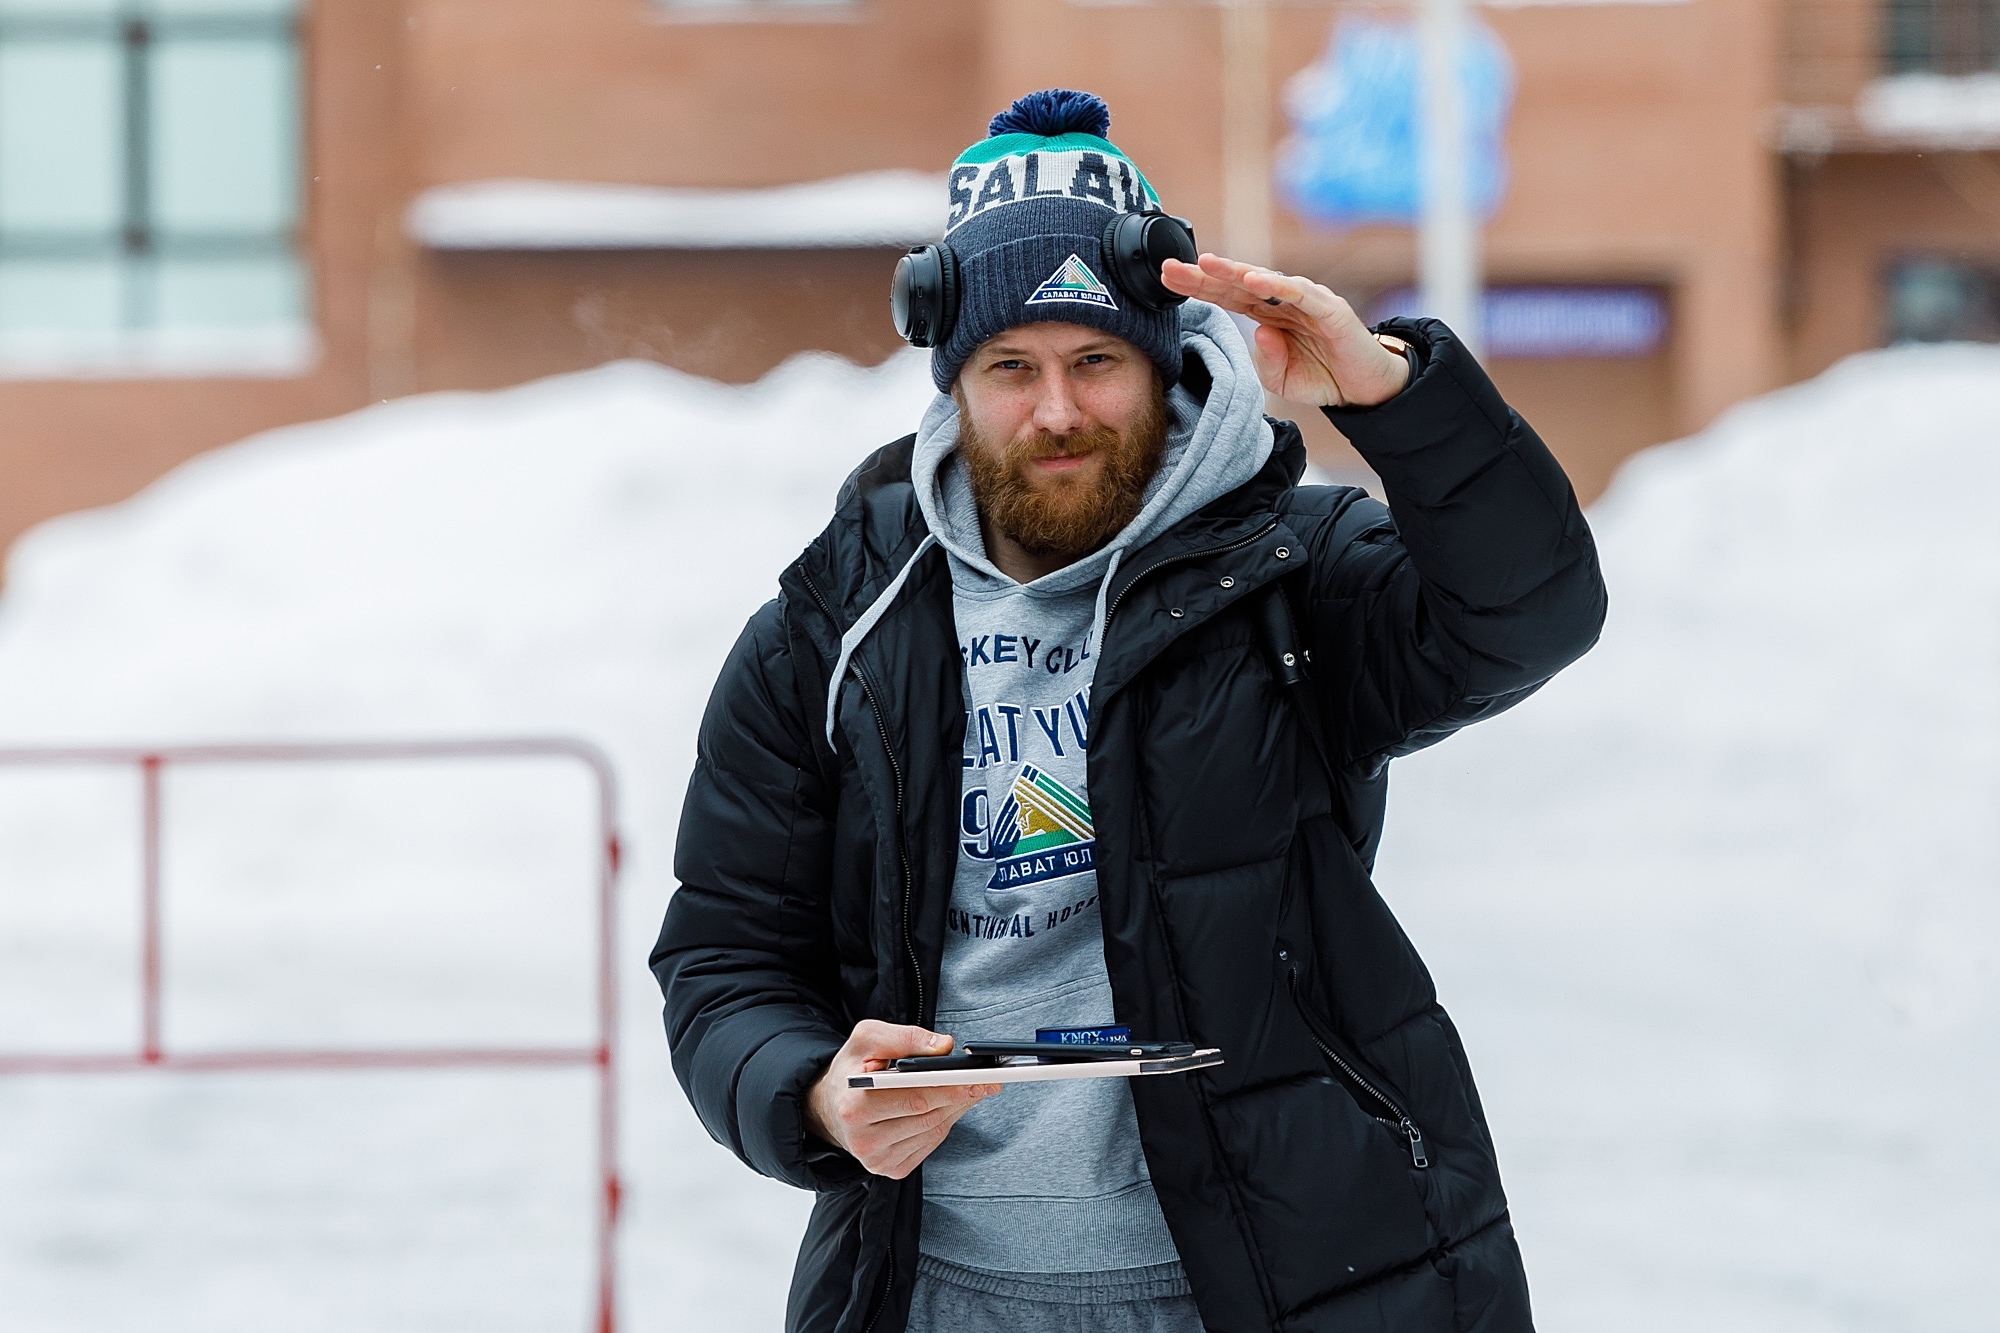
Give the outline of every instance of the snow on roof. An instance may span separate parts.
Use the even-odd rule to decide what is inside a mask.
[[[411,205],[405,222],[409,236],[427,247],[449,250],[790,249],[902,246],[934,240],[941,235],[947,197],[943,176],[907,170],[885,170],[762,189],[689,189],[620,184],[520,180],[496,180],[437,186],[422,193]]]
[[[1729,414],[1699,438],[1637,457],[1591,514],[1612,595],[1603,643],[1529,701],[1428,752],[1399,760],[1377,882],[1432,964],[1478,1068],[1547,1325],[1654,1333],[1695,1328],[1822,1328],[1840,1310],[1877,1329],[1981,1327],[2000,1136],[1961,1129],[2000,1123],[2000,911],[1991,828],[2000,779],[2000,538],[2000,348],[1879,351]],[[742,389],[630,362],[495,393],[412,397],[207,453],[127,503],[46,523],[17,544],[0,608],[0,741],[576,732],[606,745],[624,776],[628,1107],[632,1107],[627,1305],[704,1330],[776,1327],[811,1197],[755,1176],[710,1141],[672,1083],[644,965],[645,937],[674,886],[671,851],[703,704],[741,626],[830,513],[840,479],[871,449],[910,430],[934,394],[924,353],[906,351],[876,370],[805,357]],[[217,1308],[269,1323],[266,1293],[284,1291],[287,1333],[333,1333],[443,1319],[502,1333],[562,1327],[586,1301],[588,1107],[570,1076],[39,1081],[0,1099],[0,1176],[49,1206],[10,1216],[0,1267],[12,1327],[193,1328]],[[588,1021],[589,809],[581,788],[499,774],[173,775],[168,781],[171,1019],[177,1039],[279,1046],[319,1034],[361,1044],[559,1041]],[[0,786],[0,1049],[130,1040],[135,790],[131,780],[68,775]],[[86,1266],[46,1257],[88,1243]]]
[[[1916,73],[1877,79],[1864,90],[1856,106],[1856,118],[1865,130],[1882,137],[1940,146],[1973,148],[2000,146],[2000,74],[1985,73],[1962,76]]]

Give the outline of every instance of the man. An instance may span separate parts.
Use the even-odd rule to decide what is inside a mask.
[[[937,397],[917,432],[868,458],[842,488],[834,516],[741,636],[712,697],[682,818],[675,893],[655,955],[676,1072],[711,1133],[758,1171],[818,1193],[787,1310],[792,1330],[1336,1330],[1346,1333],[1528,1333],[1527,1287],[1469,1066],[1422,965],[1368,878],[1382,823],[1386,763],[1518,701],[1595,642],[1605,600],[1590,536],[1562,470],[1444,325],[1398,320],[1375,334],[1322,285],[1212,255],[1129,268],[1109,242],[1122,216],[1157,212],[1150,185],[1107,139],[1108,111],[1087,95],[1051,91],[1020,100],[955,165],[944,265],[958,302],[928,305]],[[1141,1038],[1220,1047],[1226,1064],[1186,1075],[995,1087],[856,1091],[849,1076],[960,1041],[1118,1024]],[[1298,486],[1305,458],[1297,428],[1263,417],[1263,388],[1325,409],[1384,480],[1387,508],[1351,488]],[[1225,311],[1256,321],[1253,353]]]

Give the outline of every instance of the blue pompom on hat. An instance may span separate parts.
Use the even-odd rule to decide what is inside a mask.
[[[1101,329],[1137,345],[1171,385],[1180,376],[1181,356],[1178,311],[1148,311],[1117,288],[1103,244],[1104,229],[1116,215],[1158,209],[1158,197],[1139,169],[1107,137],[1111,112],[1101,97],[1067,88],[1028,93],[991,120],[988,137],[965,150],[950,169],[946,239],[959,264],[960,313],[950,338],[932,351],[933,379],[940,391],[948,391],[966,360],[981,343],[1007,329],[1034,322],[1066,322]]]
[[[1107,139],[1111,121],[1108,105],[1094,94],[1072,89],[1047,89],[1025,95],[1006,110],[995,115],[989,123],[988,137],[1019,133],[1048,137],[1074,132]]]

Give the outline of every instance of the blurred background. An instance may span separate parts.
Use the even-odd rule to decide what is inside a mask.
[[[739,384],[810,348],[874,364],[896,347],[881,307],[891,249],[936,234],[935,177],[1019,90],[1072,83],[1102,93],[1114,109],[1117,138],[1204,239],[1328,282],[1366,307],[1416,281],[1416,245],[1388,163],[1357,181],[1328,180],[1357,146],[1408,144],[1409,60],[1369,35],[1404,12],[1397,4],[858,0],[3,0],[0,15],[0,541],[55,513],[119,499],[194,453],[262,429],[422,391],[488,389],[630,356]],[[1485,255],[1498,327],[1488,350],[1503,388],[1542,427],[1589,498],[1632,451],[1695,431],[1731,405],[1892,341],[2000,337],[1994,242],[2000,222],[2000,14],[1987,0],[1499,0],[1480,9],[1502,85],[1478,110],[1494,140]],[[782,188],[888,171],[825,206]]]
[[[604,747],[623,779],[619,970],[625,1118],[621,1328],[774,1328],[808,1200],[756,1178],[709,1142],[670,1078],[643,954],[671,888],[672,839],[701,707],[724,652],[866,451],[911,429],[931,392],[924,358],[896,342],[885,302],[895,255],[941,233],[945,166],[1018,94],[1058,84],[1103,95],[1117,141],[1209,247],[1318,278],[1373,315],[1439,311],[1423,29],[1411,4],[1265,0],[0,0],[0,746],[564,733]],[[1603,645],[1527,706],[1398,767],[1379,883],[1432,964],[1479,1066],[1546,1329],[1983,1331],[1999,1111],[2000,524],[2000,158],[2000,0],[1486,0],[1464,17],[1450,86],[1464,113],[1459,305],[1503,393],[1546,437],[1592,510],[1614,602]],[[595,1319],[591,1080],[579,1071],[6,1074],[7,1054],[114,1056],[139,1031],[143,774],[0,771],[0,1329],[568,1330]],[[575,774],[442,766],[278,775],[258,768],[164,778],[165,1007],[152,1032],[174,1050],[592,1043],[594,825]],[[1374,482],[1324,419],[1279,402],[1332,479]]]

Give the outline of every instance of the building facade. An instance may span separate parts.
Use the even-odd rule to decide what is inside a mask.
[[[0,0],[0,543],[49,515],[122,499],[190,455],[257,431],[419,391],[491,388],[631,355],[742,383],[802,349],[830,349],[869,364],[894,351],[885,294],[896,249],[938,229],[945,201],[935,178],[996,110],[1027,89],[1068,83],[1108,99],[1118,140],[1204,239],[1324,280],[1369,310],[1406,309],[1416,261],[1412,231],[1391,221],[1332,226],[1274,183],[1298,136],[1311,73],[1331,59],[1342,24],[1395,21],[1398,6],[1320,0],[420,0]],[[1504,50],[1513,88],[1503,127],[1506,184],[1486,231],[1487,351],[1497,377],[1592,497],[1633,450],[1698,429],[1730,405],[1888,341],[2000,335],[2000,0],[1490,0],[1479,13]],[[1303,413],[1323,462],[1353,466],[1332,428]]]

